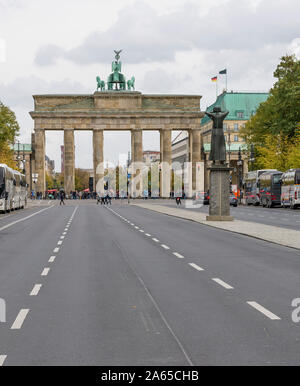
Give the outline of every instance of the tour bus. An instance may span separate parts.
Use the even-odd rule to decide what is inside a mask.
[[[27,188],[26,184],[25,175],[24,175],[19,172],[14,170],[13,172],[14,176],[14,183],[13,181],[14,187],[14,191],[13,198],[12,209],[22,209],[25,207],[27,198]]]
[[[281,205],[284,207],[290,206],[291,209],[295,209],[295,208],[300,206],[300,168],[296,169],[291,169],[284,173],[281,178],[281,184],[282,182],[281,191]]]
[[[246,173],[244,179],[243,183],[244,191],[244,198],[247,205],[259,205],[260,203],[260,194],[259,190],[258,179],[261,174],[265,172],[267,172],[278,171],[275,169],[264,169],[260,170],[257,170]]]
[[[270,172],[265,172],[261,174],[258,178],[258,183],[260,194],[260,204],[264,207],[270,208],[276,205],[281,205],[281,177],[283,173],[279,171],[268,171]]]
[[[0,164],[0,212],[9,212],[16,209],[23,208],[26,204],[26,200],[27,194],[26,187],[25,176],[17,171],[13,170],[4,164]]]

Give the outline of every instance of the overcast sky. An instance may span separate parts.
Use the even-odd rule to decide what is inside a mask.
[[[282,55],[293,52],[300,57],[300,4],[299,0],[131,0],[0,0],[0,99],[15,111],[21,128],[20,142],[30,142],[30,135],[33,130],[33,122],[28,114],[33,108],[32,94],[45,93],[93,93],[95,89],[95,78],[97,74],[106,79],[110,72],[114,49],[123,49],[121,56],[123,64],[122,71],[128,78],[135,74],[136,90],[146,93],[185,93],[202,95],[201,107],[202,111],[215,100],[216,89],[210,78],[226,67],[228,72],[228,89],[236,91],[268,91],[274,82],[273,72]],[[126,153],[130,148],[130,132],[105,132],[105,160],[114,160],[119,153]],[[76,132],[76,167],[92,168],[92,146],[91,133]],[[63,137],[61,132],[47,133],[47,155],[56,161],[56,168],[60,171],[60,147]],[[159,133],[148,132],[144,134],[144,149],[159,150]],[[220,74],[219,91],[225,86],[225,79]]]

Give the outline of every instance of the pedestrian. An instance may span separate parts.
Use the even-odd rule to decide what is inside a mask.
[[[181,197],[176,197],[176,202],[177,206],[180,205],[181,205]]]
[[[64,198],[65,200],[65,192],[62,190],[60,193],[60,205],[63,205],[61,204],[65,205]]]

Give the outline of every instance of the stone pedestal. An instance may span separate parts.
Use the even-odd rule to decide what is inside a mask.
[[[210,172],[210,188],[209,192],[210,200],[209,212],[209,216],[206,217],[207,221],[232,221],[234,220],[232,216],[230,216],[230,204],[229,200],[230,190],[230,172],[231,168],[229,168],[225,165],[219,164],[221,165],[214,165],[209,168]]]

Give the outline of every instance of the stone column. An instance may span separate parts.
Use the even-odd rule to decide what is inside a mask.
[[[204,162],[202,162],[201,155],[201,147],[202,143],[201,138],[201,133],[200,129],[195,129],[197,130],[192,130],[192,184],[193,194],[197,191],[203,191],[204,189]]]
[[[65,193],[69,196],[70,192],[75,190],[75,166],[74,143],[74,129],[64,129],[64,181]]]
[[[94,128],[93,133],[93,155],[94,177],[94,191],[98,192],[101,196],[104,195],[104,170],[103,147],[103,130],[95,130]]]
[[[162,164],[162,169],[161,173],[162,183],[161,196],[164,198],[169,198],[170,196],[171,175],[172,153],[171,138],[172,134],[172,130],[170,129],[163,129],[161,132],[162,139],[163,143]]]
[[[142,172],[143,152],[142,129],[136,129],[131,131],[131,140],[132,164],[133,168],[132,175],[132,197],[142,197]]]
[[[36,129],[34,138],[35,140],[35,173],[38,174],[38,177],[36,185],[36,192],[42,192],[44,195],[45,189],[45,131],[42,129]]]

